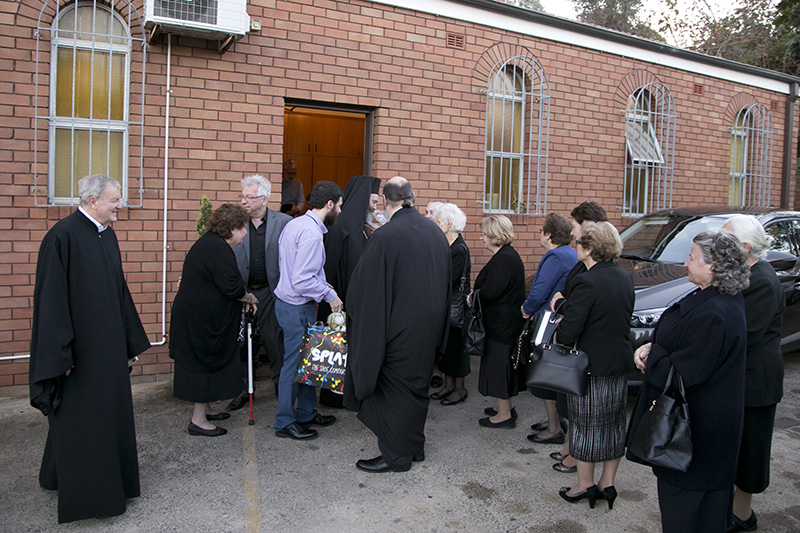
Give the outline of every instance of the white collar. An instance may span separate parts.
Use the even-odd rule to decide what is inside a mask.
[[[108,228],[108,226],[104,226],[102,225],[90,215],[89,214],[83,207],[84,206],[79,206],[78,208],[81,213],[85,215],[88,219],[96,225],[99,234],[100,233],[104,231]]]

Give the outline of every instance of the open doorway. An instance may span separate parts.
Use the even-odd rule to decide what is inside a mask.
[[[283,153],[284,161],[291,159],[297,163],[297,173],[296,178],[303,186],[303,191],[307,196],[316,182],[324,180],[336,183],[343,189],[353,176],[370,174],[371,170],[371,136],[367,134],[371,129],[371,111],[315,105],[311,103],[294,103],[287,101],[284,108],[284,136]]]

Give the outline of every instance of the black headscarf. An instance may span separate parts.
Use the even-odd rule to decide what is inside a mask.
[[[325,237],[326,261],[324,269],[326,274],[327,282],[333,286],[339,296],[343,301],[347,291],[349,279],[360,257],[367,238],[364,229],[371,194],[378,194],[380,189],[380,179],[369,176],[354,176],[348,183],[344,191],[342,210],[336,222]]]

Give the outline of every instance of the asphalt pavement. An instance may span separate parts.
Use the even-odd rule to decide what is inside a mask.
[[[515,430],[479,428],[484,408],[495,404],[476,392],[478,360],[473,359],[473,372],[466,381],[470,395],[465,403],[447,407],[431,401],[426,428],[426,459],[404,473],[369,474],[355,469],[356,460],[380,455],[374,435],[350,411],[321,408],[321,412],[339,417],[335,425],[319,429],[319,438],[303,442],[277,438],[272,427],[277,401],[270,381],[259,381],[255,398],[255,425],[249,426],[246,407],[219,424],[230,431],[226,436],[210,438],[187,435],[192,405],[172,398],[170,381],[134,384],[133,388],[141,478],[141,497],[129,501],[126,514],[57,526],[57,494],[38,487],[37,474],[46,435],[46,419],[22,397],[0,397],[0,532],[48,531],[303,532],[617,532],[655,532],[661,530],[654,477],[648,468],[623,460],[615,483],[620,494],[611,512],[601,500],[592,511],[585,500],[573,505],[559,498],[558,488],[573,484],[577,475],[554,472],[549,454],[560,446],[535,444],[526,439],[531,424],[545,418],[542,403],[525,391],[514,400],[519,416]],[[753,497],[761,532],[800,532],[800,351],[786,356],[785,396],[778,408],[774,438],[771,485],[764,494]]]

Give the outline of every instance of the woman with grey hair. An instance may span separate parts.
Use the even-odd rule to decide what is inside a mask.
[[[451,293],[455,296],[461,289],[464,298],[469,292],[471,264],[469,250],[461,235],[467,221],[466,215],[453,203],[442,203],[435,208],[432,214],[433,220],[444,233],[450,245],[451,257]],[[447,343],[444,354],[438,364],[438,368],[444,374],[444,387],[439,391],[430,395],[433,400],[441,400],[442,405],[455,405],[466,400],[468,393],[465,387],[465,378],[470,372],[470,365],[469,356],[464,354],[460,328],[455,327],[451,324]]]
[[[592,509],[597,498],[606,498],[610,510],[616,498],[615,476],[625,450],[627,384],[626,373],[633,369],[632,360],[633,349],[630,340],[630,318],[633,311],[634,291],[632,275],[615,265],[623,246],[616,228],[608,222],[585,221],[582,225],[580,238],[576,240],[578,260],[586,266],[587,271],[577,277],[569,296],[561,308],[563,315],[556,331],[556,340],[561,343],[573,344],[588,355],[590,376],[587,393],[583,396],[567,395],[570,426],[569,437],[570,454],[577,462],[578,482],[571,487],[563,487],[558,494],[571,504],[587,498]],[[595,466],[602,462],[602,474],[595,485]]]
[[[682,377],[688,405],[692,444],[692,461],[685,472],[652,465],[657,482],[662,528],[665,533],[690,531],[725,532],[730,521],[737,464],[737,443],[741,441],[744,405],[746,334],[745,308],[741,291],[748,286],[749,271],[744,250],[739,240],[727,231],[713,232],[707,231],[695,236],[686,266],[689,280],[699,287],[665,311],[655,329],[652,341],[635,350],[634,363],[645,374],[633,413],[628,435],[634,435],[643,414],[664,389],[671,368]],[[628,458],[636,462],[645,462],[628,451]]]
[[[758,220],[750,215],[736,215],[727,221],[723,228],[739,238],[747,255],[746,261],[750,268],[749,286],[742,293],[747,324],[747,338],[744,421],[734,491],[733,514],[733,525],[728,531],[751,531],[757,529],[757,518],[751,507],[752,495],[763,492],[769,484],[771,445],[777,403],[782,399],[784,367],[780,343],[785,301],[784,291],[772,266],[764,259],[769,243],[769,238]]]

